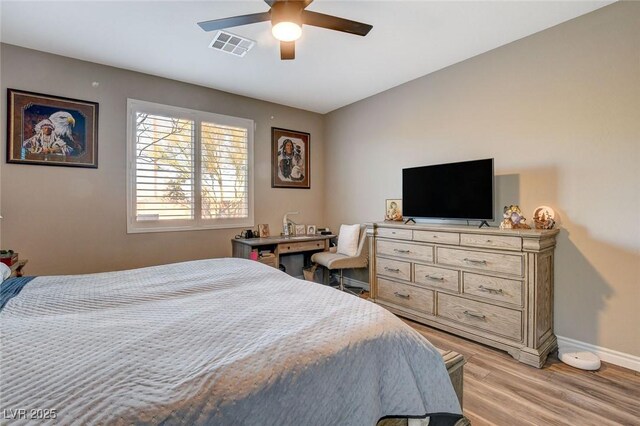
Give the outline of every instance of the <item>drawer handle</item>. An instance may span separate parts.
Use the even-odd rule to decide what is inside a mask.
[[[503,289],[498,289],[481,286],[480,284],[479,288],[481,291],[488,292],[492,293],[503,294]]]
[[[463,260],[468,263],[475,264],[487,265],[487,261],[485,260],[478,260],[466,258],[463,259]]]
[[[397,297],[405,299],[409,299],[410,297],[410,295],[408,294],[398,293],[400,292],[394,292],[394,295]]]
[[[492,240],[491,239],[487,239],[486,242],[487,243],[492,243]]]
[[[390,272],[399,273],[400,271],[400,270],[396,268],[394,269],[395,268],[384,267],[384,270]]]
[[[480,314],[464,310],[464,314],[470,317],[481,319],[485,319],[486,318],[485,315]]]
[[[410,250],[396,249],[394,249],[394,252],[400,253],[407,254],[411,252]]]
[[[435,281],[444,281],[444,277],[433,276],[428,274],[424,276],[426,277],[425,278]]]

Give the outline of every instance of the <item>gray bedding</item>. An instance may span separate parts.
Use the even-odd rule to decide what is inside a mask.
[[[416,416],[438,412],[460,413],[460,407],[439,353],[427,340],[387,311],[372,303],[314,283],[299,280],[257,262],[238,259],[217,259],[90,275],[37,277],[5,305],[0,315],[0,406],[5,422],[15,423],[17,410],[26,410],[25,424],[36,410],[56,410],[55,424],[119,424],[316,425],[373,425],[383,416]]]

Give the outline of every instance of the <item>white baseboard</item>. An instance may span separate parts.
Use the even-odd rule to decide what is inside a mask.
[[[624,353],[598,346],[561,336],[557,336],[558,345],[560,351],[566,350],[568,348],[575,348],[581,350],[592,352],[599,356],[602,361],[640,372],[640,357]]]

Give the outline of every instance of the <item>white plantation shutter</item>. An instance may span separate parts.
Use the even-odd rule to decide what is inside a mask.
[[[213,228],[253,226],[252,159],[253,133],[253,121],[244,119],[138,101],[128,100],[128,107],[128,232],[145,232]]]
[[[136,112],[136,165],[136,206],[136,221],[163,220],[193,220],[195,204],[195,181],[194,152],[195,122],[188,120]]]
[[[248,129],[211,123],[201,122],[201,189],[202,217],[207,219],[216,218],[226,219],[231,218],[247,218],[249,214],[248,194],[249,190],[248,181],[249,158],[248,137]]]

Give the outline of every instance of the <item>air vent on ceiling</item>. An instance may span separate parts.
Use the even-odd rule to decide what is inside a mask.
[[[255,45],[254,41],[223,31],[219,31],[214,38],[209,47],[218,50],[237,56],[244,57],[249,50]]]

